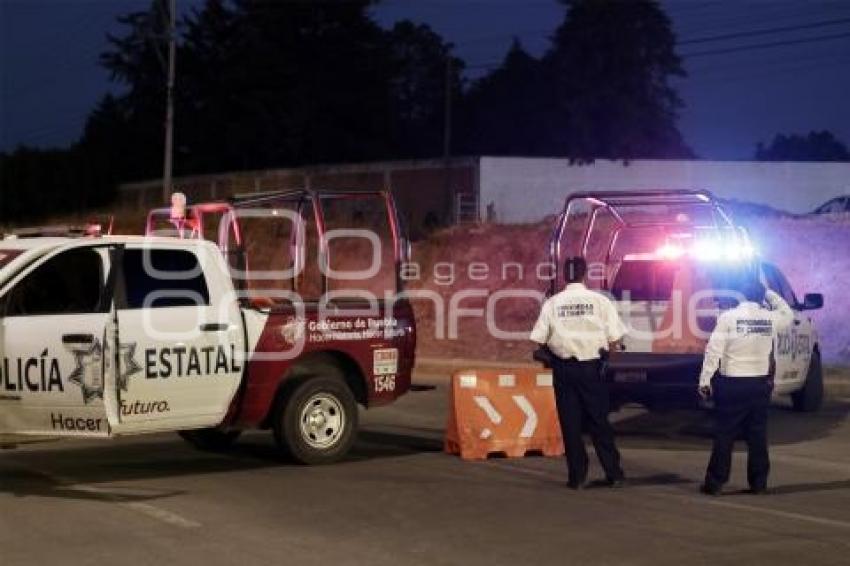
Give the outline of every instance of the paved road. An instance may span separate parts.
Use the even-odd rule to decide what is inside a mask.
[[[237,564],[453,565],[546,564],[847,564],[850,541],[850,399],[832,399],[822,413],[811,417],[777,407],[771,415],[774,495],[757,497],[733,492],[744,487],[743,453],[738,455],[730,494],[714,500],[695,493],[707,458],[709,424],[704,415],[683,413],[655,416],[633,409],[619,413],[617,425],[630,485],[620,491],[601,488],[575,492],[563,488],[564,468],[561,459],[534,458],[466,463],[440,452],[446,392],[441,388],[411,394],[394,406],[364,413],[364,430],[350,460],[334,466],[306,468],[279,462],[267,434],[249,434],[227,455],[196,452],[173,435],[133,438],[104,444],[93,442],[48,443],[0,453],[0,564],[149,564],[159,566]]]

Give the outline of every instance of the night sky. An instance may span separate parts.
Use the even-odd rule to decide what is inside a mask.
[[[689,77],[676,83],[686,103],[680,125],[686,140],[700,157],[714,159],[750,159],[757,141],[768,141],[776,134],[828,129],[850,145],[850,0],[717,1],[669,0],[662,2],[673,21]],[[106,72],[97,65],[98,54],[106,47],[105,32],[116,32],[115,16],[148,6],[148,0],[0,0],[0,150],[9,150],[20,144],[43,147],[67,145],[79,136],[87,114],[101,95],[113,88]],[[479,76],[500,62],[513,36],[518,36],[528,50],[538,56],[546,50],[549,35],[562,20],[565,9],[553,0],[386,0],[374,10],[377,21],[386,26],[405,18],[429,24],[455,46],[470,68],[468,78]],[[201,1],[177,0],[181,11]],[[737,35],[714,41],[715,36]],[[779,46],[751,48],[769,43]],[[785,31],[759,33],[779,28]]]

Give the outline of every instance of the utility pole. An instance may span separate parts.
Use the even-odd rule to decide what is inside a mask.
[[[448,49],[446,54],[445,75],[444,123],[443,142],[444,182],[444,193],[449,201],[450,205],[449,209],[452,216],[457,216],[456,210],[457,206],[456,197],[453,193],[451,185],[451,148],[452,126],[452,57],[451,53]]]
[[[451,156],[452,116],[452,58],[450,53],[446,56],[445,73],[445,82],[444,119],[443,153],[443,157],[447,163]]]
[[[169,4],[168,29],[168,65],[167,74],[165,130],[163,182],[163,202],[169,202],[172,186],[173,152],[174,104],[173,100],[176,66],[176,0],[166,0]]]

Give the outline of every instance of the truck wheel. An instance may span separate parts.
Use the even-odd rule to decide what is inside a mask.
[[[311,465],[332,463],[341,460],[349,451],[355,440],[358,421],[358,408],[353,394],[342,378],[321,376],[304,379],[279,405],[274,417],[274,434],[276,442],[281,451],[299,463]]]
[[[196,448],[206,451],[219,451],[228,449],[241,435],[241,431],[237,430],[224,430],[217,428],[208,428],[204,429],[179,431],[178,435]]]
[[[820,355],[818,351],[814,349],[810,363],[809,368],[804,385],[801,389],[791,394],[794,410],[801,412],[813,412],[819,410],[822,406],[824,390],[823,389],[823,375]]]

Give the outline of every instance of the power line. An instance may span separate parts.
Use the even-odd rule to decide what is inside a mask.
[[[743,12],[734,4],[728,3],[723,7],[718,7],[714,14],[705,14],[697,17],[679,18],[671,14],[675,31],[682,37],[700,37],[706,35],[728,33],[734,31],[744,31],[755,28],[768,28],[776,26],[787,26],[803,24],[812,16],[811,6],[804,2],[797,1],[792,4],[782,4],[777,2],[759,4],[757,9],[753,9]],[[845,6],[830,6],[829,10],[824,10],[821,17],[825,19],[830,18],[841,18],[850,16],[850,5]]]
[[[697,57],[745,51],[819,42],[850,37],[850,32],[843,33],[762,43],[737,46],[682,54],[680,58],[685,59]],[[501,66],[502,61],[489,61],[467,64],[465,69],[489,69]],[[738,34],[726,34],[727,36],[744,37],[748,35],[761,35],[769,30],[756,30],[751,32],[742,32]],[[800,26],[789,26],[783,30],[811,28],[816,24],[807,24]],[[679,42],[678,45],[700,42],[708,38],[702,38],[697,40],[690,40]],[[835,23],[850,22],[850,17],[845,20],[834,20]],[[823,22],[817,24],[823,25]]]
[[[689,76],[698,74],[709,73],[719,70],[737,69],[741,70],[758,68],[759,69],[769,65],[782,64],[790,62],[799,62],[813,60],[835,59],[845,55],[850,56],[850,51],[831,49],[810,49],[790,57],[785,56],[773,57],[764,57],[755,62],[752,58],[705,57],[689,60],[687,66]]]
[[[850,32],[791,40],[778,41],[758,44],[753,44],[735,47],[719,49],[690,53],[682,54],[681,58],[686,59],[697,57],[724,54],[786,46],[820,42],[838,39],[849,38]]]
[[[780,27],[765,29],[731,33],[703,37],[679,41],[677,45],[686,45],[750,37],[793,31],[813,29],[846,23],[850,23],[850,18],[843,18],[839,19],[829,20],[806,24]]]
[[[850,18],[839,18],[819,21],[807,23],[752,30],[685,39],[677,41],[677,45],[686,45],[728,40],[787,32],[814,29],[842,24],[850,22]],[[452,42],[456,46],[467,45],[491,41],[518,38],[527,38],[533,35],[539,39],[538,34],[549,34],[554,33],[554,29],[538,29],[534,30],[524,30],[509,34],[496,34],[477,37],[458,42]]]

